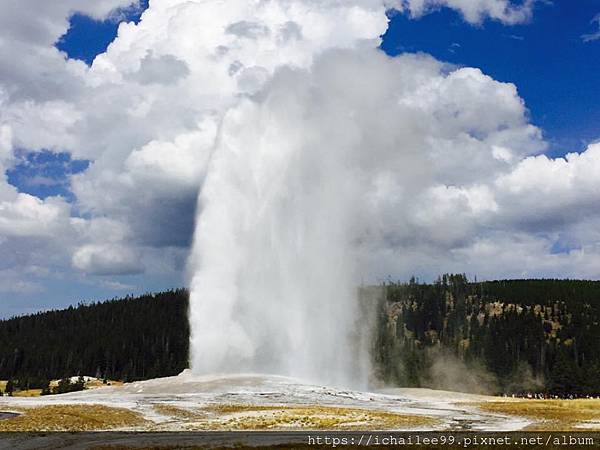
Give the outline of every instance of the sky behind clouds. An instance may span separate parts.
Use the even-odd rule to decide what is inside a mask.
[[[481,278],[536,276],[599,278],[600,246],[598,207],[600,194],[600,147],[592,142],[600,137],[600,88],[596,75],[600,69],[600,40],[595,39],[600,1],[582,0],[576,8],[568,1],[511,3],[503,0],[355,1],[340,5],[332,1],[288,2],[289,9],[279,7],[283,0],[255,9],[242,0],[221,7],[165,0],[139,5],[126,0],[79,2],[62,0],[31,15],[32,2],[7,2],[0,9],[10,23],[0,34],[0,190],[0,294],[5,316],[92,299],[179,286],[186,282],[186,260],[192,238],[197,197],[224,111],[234,111],[239,98],[273,90],[271,77],[282,66],[290,64],[310,72],[306,79],[317,85],[356,70],[362,54],[368,67],[355,99],[328,103],[334,116],[368,104],[381,114],[378,125],[358,113],[349,125],[366,132],[351,143],[359,162],[364,148],[372,148],[392,171],[376,166],[364,173],[361,207],[373,220],[360,224],[362,240],[357,252],[367,279],[430,277],[446,271],[463,271]],[[382,33],[381,48],[394,59],[370,55]],[[340,48],[351,53],[326,53],[312,68],[312,55]],[[390,6],[400,10],[390,14],[389,30],[385,12]],[[323,132],[314,124],[308,124],[314,134]]]

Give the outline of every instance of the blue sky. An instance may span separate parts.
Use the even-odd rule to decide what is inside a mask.
[[[465,22],[454,10],[444,9],[414,21],[401,14],[394,15],[382,46],[388,54],[394,55],[404,52],[424,52],[454,64],[477,67],[497,80],[515,83],[530,112],[533,123],[543,129],[553,155],[583,150],[586,144],[600,137],[600,86],[598,82],[600,71],[600,41],[584,42],[581,36],[598,30],[598,25],[590,22],[600,11],[600,0],[557,0],[552,3],[538,4],[530,23],[511,26],[488,20],[480,26],[473,26]]]
[[[55,44],[58,49],[66,52],[70,58],[84,60],[87,64],[91,64],[95,56],[105,51],[107,47],[115,38],[117,33],[117,28],[120,22],[129,21],[138,22],[142,13],[148,6],[148,0],[140,0],[140,8],[128,10],[124,10],[114,17],[102,21],[98,21],[79,13],[74,14],[70,19],[70,26],[68,32]]]
[[[55,153],[47,151],[24,153],[18,156],[18,163],[7,171],[8,183],[18,187],[20,191],[44,199],[51,196],[62,196],[72,201],[73,196],[69,189],[68,180],[69,176],[85,171],[89,165],[89,161],[83,160],[72,160],[69,153]]]

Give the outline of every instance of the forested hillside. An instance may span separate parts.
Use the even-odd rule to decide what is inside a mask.
[[[372,351],[376,379],[386,385],[427,387],[491,393],[516,393],[531,391],[565,395],[600,394],[600,281],[525,280],[470,282],[462,275],[444,275],[435,283],[395,283],[377,287],[362,288],[363,311],[377,311]],[[0,379],[13,380],[16,386],[45,387],[50,379],[81,375],[128,381],[178,374],[188,366],[189,327],[187,319],[188,293],[182,289],[162,293],[89,304],[0,321]]]
[[[175,290],[157,294],[113,300],[101,303],[84,304],[64,310],[46,312],[0,321],[0,379],[19,379],[19,386],[44,387],[48,380],[77,375],[87,375],[129,381],[177,374],[187,367],[189,331],[187,317],[188,296],[186,290]]]
[[[383,300],[380,304],[377,332],[373,352],[380,378],[391,384],[444,388],[512,393],[526,391],[542,392],[557,395],[587,395],[600,393],[600,282],[561,280],[524,280],[469,282],[463,275],[445,275],[433,284],[421,284],[414,280],[406,284],[390,284],[384,287]]]

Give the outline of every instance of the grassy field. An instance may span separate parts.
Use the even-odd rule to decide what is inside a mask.
[[[526,431],[572,431],[577,430],[600,431],[600,400],[592,399],[579,399],[575,400],[530,400],[508,401],[496,401],[481,403],[476,406],[485,411],[524,417],[534,420],[536,422],[528,427]]]
[[[109,407],[98,405],[56,405],[28,408],[22,407],[14,408],[1,405],[0,409],[21,413],[18,417],[4,420],[0,420],[0,432],[23,431],[88,431],[105,430],[136,427],[143,428],[146,422],[139,414],[126,409]]]
[[[220,418],[218,422],[219,428],[235,430],[257,430],[300,429],[323,430],[386,429],[405,429],[426,428],[430,429],[438,422],[430,417],[395,413],[377,410],[372,410],[357,408],[318,406],[275,406],[231,405],[216,405],[208,409],[218,414]]]
[[[37,397],[41,395],[42,390],[40,389],[31,389],[27,390],[22,390],[13,392],[13,397]]]
[[[228,404],[189,409],[180,408],[174,405],[160,403],[153,406],[156,412],[169,418],[167,422],[159,425],[145,419],[139,414],[131,410],[100,405],[53,405],[32,407],[0,405],[0,411],[15,412],[21,415],[0,421],[0,432],[21,431],[93,431],[117,429],[130,429],[150,431],[166,431],[170,429],[170,424],[176,424],[176,429],[191,431],[210,430],[218,431],[239,430],[341,430],[432,429],[438,424],[437,420],[430,417],[395,413],[385,411],[356,408],[311,405],[303,406],[276,406]]]
[[[173,405],[161,403],[162,404],[156,404],[153,406],[156,412],[162,415],[171,417],[186,422],[205,419],[208,417],[208,412],[200,409],[186,409],[178,407]]]
[[[184,423],[184,428],[190,430],[307,430],[410,429],[420,428],[431,429],[438,423],[436,419],[424,416],[401,414],[378,410],[355,408],[320,406],[316,405],[296,406],[239,405],[239,404],[214,405],[194,410],[185,410],[171,405],[159,404],[154,407],[161,414],[170,416]]]

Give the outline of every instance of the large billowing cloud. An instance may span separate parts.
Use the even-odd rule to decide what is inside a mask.
[[[534,3],[503,0],[334,0],[208,1],[152,0],[139,24],[121,23],[116,40],[90,66],[67,58],[52,45],[67,31],[69,15],[77,11],[99,19],[118,14],[114,8],[136,7],[130,0],[59,1],[49,2],[3,2],[0,6],[0,246],[10,263],[0,266],[0,291],[4,279],[17,278],[13,268],[38,268],[22,280],[25,291],[35,289],[32,279],[59,273],[110,276],[121,274],[179,272],[192,240],[197,197],[214,151],[232,117],[247,110],[260,111],[263,134],[250,136],[264,144],[284,120],[303,119],[296,135],[286,137],[293,142],[323,146],[314,154],[333,152],[359,171],[354,188],[361,208],[356,249],[366,279],[415,274],[432,276],[441,271],[459,270],[490,277],[532,275],[600,276],[594,269],[598,256],[596,225],[600,220],[593,207],[599,199],[600,154],[595,144],[582,154],[552,160],[539,154],[546,148],[540,130],[528,122],[527,110],[514,85],[498,82],[474,68],[456,68],[422,55],[406,55],[392,59],[375,50],[387,26],[386,8],[395,8],[416,17],[442,7],[455,8],[471,24],[491,19],[510,24],[529,20]],[[87,171],[69,178],[75,203],[56,197],[41,199],[16,191],[3,174],[15,164],[17,150],[36,151],[68,151],[73,157],[92,161]],[[309,113],[309,119],[294,116],[294,105]],[[290,105],[289,111],[271,101],[275,97]]]

